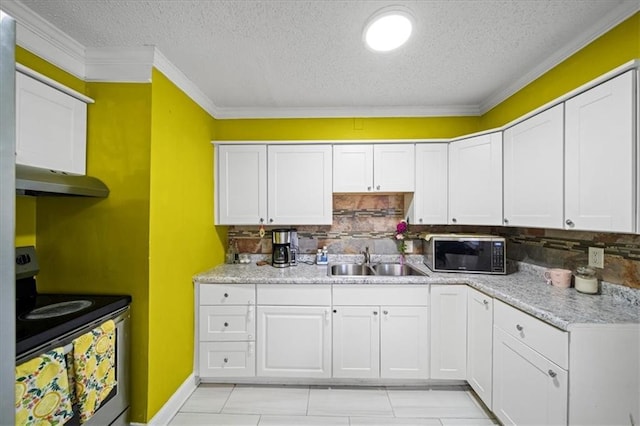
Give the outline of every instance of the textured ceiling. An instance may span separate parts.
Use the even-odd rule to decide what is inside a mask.
[[[153,45],[207,95],[218,109],[233,111],[236,116],[275,115],[313,115],[322,110],[342,111],[352,115],[377,108],[408,115],[420,109],[437,108],[478,110],[507,86],[513,86],[528,72],[602,23],[602,19],[629,1],[603,0],[559,0],[391,1],[208,1],[176,0],[172,1],[114,0],[23,0],[23,4],[86,47],[135,47]],[[362,30],[368,17],[389,3],[402,5],[414,12],[416,24],[414,35],[407,45],[397,51],[383,54],[371,52],[362,45]]]

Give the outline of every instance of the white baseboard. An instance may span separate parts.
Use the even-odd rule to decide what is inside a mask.
[[[195,375],[191,374],[176,391],[163,406],[149,421],[146,425],[157,426],[168,424],[178,412],[180,408],[194,391],[198,385]],[[131,426],[144,426],[144,423],[130,423]]]

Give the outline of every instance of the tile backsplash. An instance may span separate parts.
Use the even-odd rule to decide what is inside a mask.
[[[602,280],[640,289],[640,235],[528,228],[446,225],[431,226],[425,225],[409,225],[409,235],[414,241],[414,253],[422,253],[421,236],[427,233],[486,233],[504,236],[507,240],[507,258],[547,267],[563,267],[569,269],[588,264],[588,247],[599,247],[605,250],[605,269],[598,271]],[[393,238],[397,223],[404,218],[404,194],[333,194],[333,224],[324,226],[297,226],[301,253],[312,253],[326,245],[330,253],[358,254],[369,246],[371,252],[377,254],[397,254],[397,242]],[[272,250],[270,231],[261,239],[258,226],[229,226],[228,236],[236,241],[240,252],[259,254],[270,254]]]

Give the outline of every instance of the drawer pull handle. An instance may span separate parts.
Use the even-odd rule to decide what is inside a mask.
[[[523,329],[523,328],[519,323],[518,325],[517,323],[516,328],[518,331],[522,331]]]
[[[228,358],[225,358],[223,359],[224,363],[228,363]]]
[[[224,324],[224,327],[228,327],[229,325],[228,321],[227,323],[226,321]]]
[[[384,311],[383,312],[384,315],[388,315],[388,311],[386,310]]]
[[[548,373],[551,378],[555,378],[557,376],[557,372],[556,374],[553,370],[550,369],[548,372]]]
[[[337,310],[335,309],[334,308],[333,313],[337,313]]]
[[[484,299],[483,302],[483,303],[486,307],[489,303],[488,300]]]
[[[224,293],[224,297],[227,298],[229,297],[229,294],[228,293]]]
[[[572,220],[568,219],[565,222],[567,226],[572,227],[574,226],[574,222]]]
[[[378,315],[378,312],[377,311],[373,311],[373,315]]]

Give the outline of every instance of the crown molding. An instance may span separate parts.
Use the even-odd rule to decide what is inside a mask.
[[[92,82],[116,82],[147,83],[151,82],[151,72],[153,65],[156,48],[153,46],[143,46],[132,48],[87,48],[85,57],[86,65],[86,80]]]
[[[479,116],[479,108],[474,105],[466,106],[425,106],[421,107],[413,106],[377,107],[315,107],[305,108],[301,107],[289,108],[254,108],[250,107],[226,108],[218,108],[215,118],[222,119],[254,119],[277,118],[337,118],[370,117],[435,117],[458,116]]]
[[[155,52],[153,64],[156,69],[162,73],[188,96],[208,113],[215,118],[217,118],[219,113],[219,109],[207,95],[178,68],[171,62],[156,48]]]
[[[80,79],[85,79],[85,50],[84,46],[35,13],[18,1],[12,0],[3,0],[1,6],[4,11],[16,20],[16,44]]]
[[[613,10],[604,16],[594,25],[589,28],[559,50],[540,63],[534,68],[511,84],[495,92],[479,105],[479,116],[484,114],[522,89],[601,36],[640,10],[640,3],[636,0],[626,0]]]
[[[640,10],[640,4],[635,0],[626,0],[566,46],[507,87],[495,92],[479,105],[442,106],[350,107],[290,108],[220,108],[195,84],[154,46],[145,46],[137,48],[86,48],[69,36],[16,0],[2,0],[2,9],[16,20],[17,32],[17,44],[62,69],[83,80],[95,82],[150,82],[153,66],[159,70],[188,96],[212,116],[222,119],[265,118],[418,117],[459,116],[478,116],[487,112],[632,15]]]

